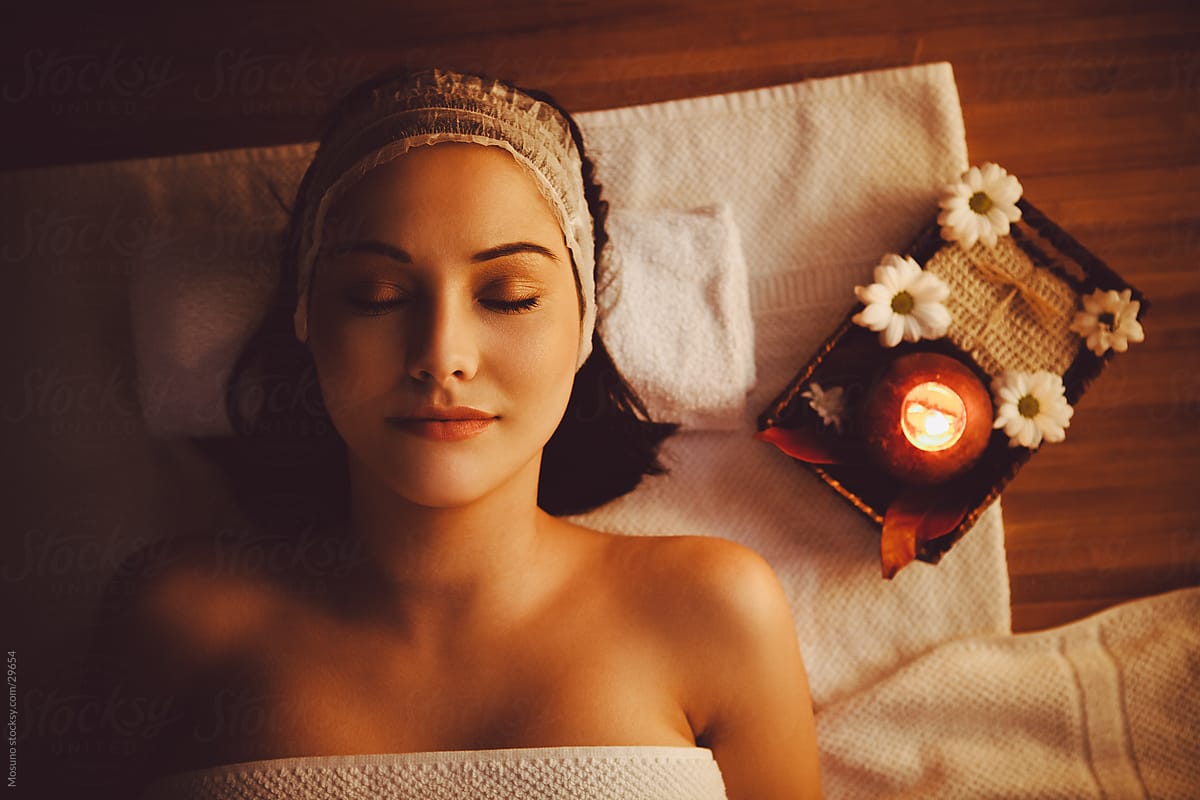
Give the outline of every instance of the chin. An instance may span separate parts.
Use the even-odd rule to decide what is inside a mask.
[[[522,465],[514,463],[499,463],[495,455],[487,456],[478,453],[472,457],[460,453],[446,458],[422,458],[419,463],[388,464],[368,466],[378,480],[399,497],[415,505],[428,508],[453,508],[466,506],[481,500],[504,486],[507,482],[521,480]],[[540,452],[534,454],[534,460],[540,464]]]
[[[397,494],[415,505],[430,508],[441,508],[448,509],[466,506],[481,499],[487,492],[481,492],[480,482],[461,479],[439,479],[427,477],[422,480],[393,487]]]

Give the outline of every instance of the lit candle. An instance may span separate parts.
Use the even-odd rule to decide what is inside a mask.
[[[909,442],[923,451],[934,452],[952,447],[959,441],[966,426],[966,409],[961,397],[949,387],[937,382],[925,382],[912,389],[905,397],[902,405],[901,428]]]
[[[967,366],[955,358],[930,352],[918,352],[899,357],[890,364],[872,387],[863,406],[862,426],[870,454],[880,467],[905,483],[920,484],[941,483],[973,466],[986,448],[992,432],[993,413],[990,392]]]

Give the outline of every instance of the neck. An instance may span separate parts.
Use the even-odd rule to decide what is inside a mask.
[[[537,507],[536,498],[540,459],[535,458],[510,481],[467,504],[451,507],[425,507],[404,498],[379,480],[377,475],[351,457],[351,513],[348,533],[361,548],[363,559],[350,582],[351,593],[372,618],[386,618],[387,626],[415,643],[436,643],[465,638],[475,631],[496,634],[528,608],[533,598],[528,575],[537,573],[545,557],[544,537],[556,520]]]

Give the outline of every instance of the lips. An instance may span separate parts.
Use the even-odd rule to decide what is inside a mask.
[[[442,408],[430,407],[419,410],[411,416],[386,418],[387,423],[398,430],[406,433],[424,438],[441,441],[457,441],[473,437],[483,432],[495,421],[496,417],[481,410],[463,406]]]

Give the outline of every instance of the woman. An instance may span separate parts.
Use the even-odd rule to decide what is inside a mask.
[[[281,311],[269,314],[237,372],[230,408],[249,441],[273,446],[238,452],[248,503],[307,477],[315,524],[305,534],[352,547],[353,554],[319,575],[286,564],[245,574],[217,564],[209,544],[181,541],[137,572],[137,590],[119,614],[116,661],[138,692],[175,701],[179,714],[137,748],[130,769],[140,783],[183,772],[156,788],[172,796],[254,796],[296,758],[326,769],[321,779],[289,773],[287,791],[311,791],[320,779],[324,796],[349,797],[363,775],[413,789],[421,765],[473,762],[511,765],[530,782],[524,789],[492,775],[519,796],[628,797],[632,787],[679,797],[790,798],[819,795],[817,759],[807,682],[786,597],[770,566],[752,550],[725,540],[688,535],[632,537],[586,529],[555,516],[586,510],[631,490],[644,475],[662,471],[654,452],[673,427],[650,423],[595,336],[595,258],[603,246],[603,209],[575,123],[547,97],[489,80],[435,71],[383,76],[357,89],[334,111],[292,211],[281,294],[294,337],[271,361],[254,361],[277,336]],[[310,397],[281,401],[271,382],[311,368]]]

